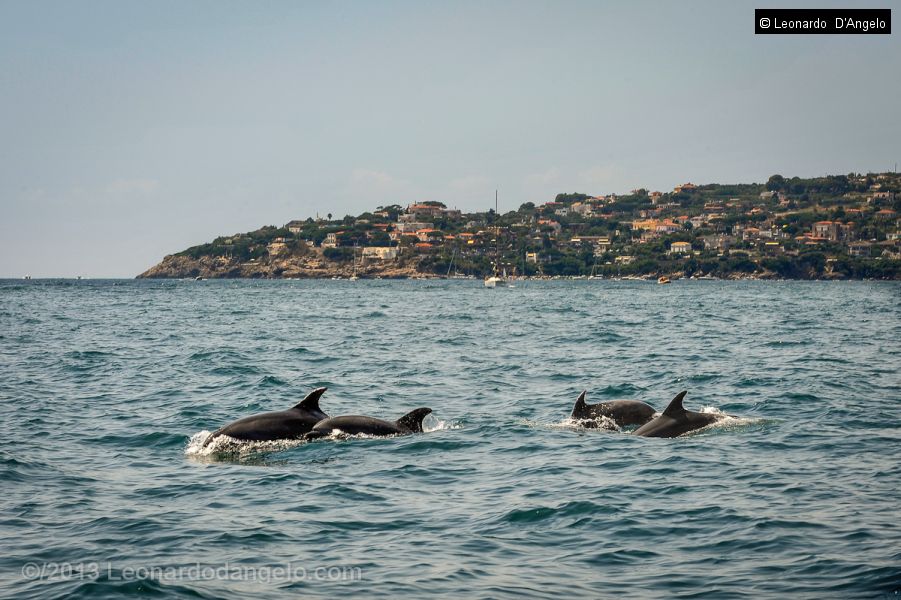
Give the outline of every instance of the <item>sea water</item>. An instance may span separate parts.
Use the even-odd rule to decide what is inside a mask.
[[[19,598],[279,598],[336,596],[482,598],[634,597],[898,597],[901,580],[901,285],[894,282],[762,282],[678,281],[666,286],[637,281],[518,282],[512,289],[486,289],[477,281],[5,281],[0,282],[0,483],[0,595]],[[364,414],[393,420],[419,405],[433,408],[424,434],[386,439],[341,439],[199,449],[209,432],[239,417],[291,407],[317,386],[329,387],[320,404],[329,415]],[[640,399],[660,410],[683,388],[686,408],[735,415],[721,425],[675,439],[637,438],[626,432],[578,429],[567,418],[583,388],[589,400]]]

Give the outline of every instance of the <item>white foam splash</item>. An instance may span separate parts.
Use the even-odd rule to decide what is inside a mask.
[[[224,435],[220,435],[204,448],[204,444],[212,432],[204,430],[192,435],[184,451],[186,456],[201,457],[226,454],[243,456],[252,454],[282,451],[297,447],[305,442],[300,440],[247,441],[234,438]]]
[[[748,426],[766,422],[766,420],[761,418],[738,416],[728,414],[716,407],[710,406],[705,406],[697,412],[704,414],[712,414],[719,417],[717,420],[701,428],[686,433],[679,437],[688,437],[697,434],[716,429],[728,429]]]
[[[464,427],[458,422],[439,419],[432,414],[425,417],[422,423],[423,431],[425,433],[430,433],[435,431],[461,429]]]
[[[545,428],[559,430],[577,430],[582,431],[594,429],[601,431],[622,431],[613,420],[605,416],[602,416],[597,419],[578,419],[566,418],[558,422],[546,423],[528,420],[520,420],[522,424],[535,428]]]

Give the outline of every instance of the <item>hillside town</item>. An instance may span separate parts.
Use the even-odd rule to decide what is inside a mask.
[[[220,238],[169,257],[141,277],[483,277],[497,269],[518,277],[689,277],[809,279],[832,278],[901,279],[901,176],[895,173],[852,174],[806,179],[774,175],[762,184],[704,184],[684,183],[666,191],[633,190],[626,194],[562,193],[543,203],[524,202],[515,210],[466,213],[439,202],[425,200],[379,207],[354,217],[310,217]]]

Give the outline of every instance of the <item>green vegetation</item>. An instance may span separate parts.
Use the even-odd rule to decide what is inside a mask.
[[[178,254],[191,258],[214,257],[236,264],[321,253],[324,260],[344,264],[354,259],[353,247],[398,247],[397,265],[413,265],[418,272],[445,275],[449,270],[481,277],[491,272],[494,262],[517,274],[555,276],[655,276],[664,274],[685,276],[811,278],[866,278],[901,279],[901,246],[898,214],[901,210],[901,176],[894,173],[847,174],[805,179],[774,174],[765,183],[684,185],[665,193],[639,189],[625,195],[593,196],[583,193],[562,193],[546,204],[522,203],[517,210],[497,215],[493,209],[464,215],[438,202],[420,202],[406,210],[399,205],[380,207],[355,217],[348,215],[339,219],[293,221],[282,227],[267,226],[251,232],[221,237]]]

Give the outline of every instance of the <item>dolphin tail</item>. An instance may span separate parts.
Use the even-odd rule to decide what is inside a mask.
[[[585,403],[586,392],[584,389],[577,399],[572,411],[571,418],[576,419],[582,418],[587,408],[586,401]]]
[[[416,433],[420,433],[423,431],[422,426],[422,422],[425,417],[432,412],[432,408],[417,408],[398,419],[395,423],[398,428],[410,431]]]
[[[308,394],[305,399],[292,408],[300,409],[312,412],[322,412],[319,406],[319,400],[320,398],[328,388],[326,387],[321,387],[315,389]]]
[[[683,391],[677,394],[664,411],[662,415],[675,418],[685,414],[686,411],[682,403],[687,391]]]

